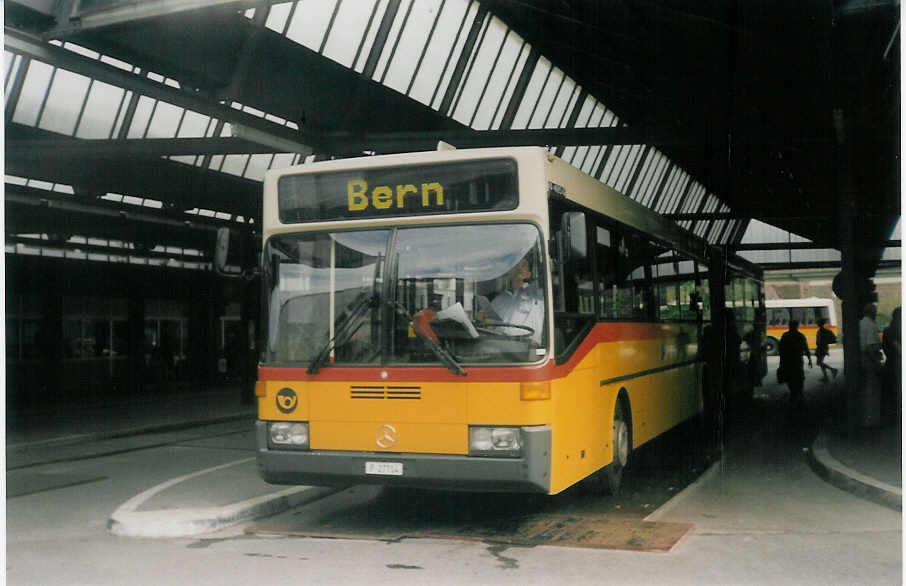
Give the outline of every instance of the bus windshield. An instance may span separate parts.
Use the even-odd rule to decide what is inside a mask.
[[[266,363],[305,366],[354,365],[435,365],[467,364],[535,362],[547,354],[547,309],[541,239],[537,228],[529,224],[485,224],[285,234],[272,236],[265,245],[263,269],[267,323],[266,347],[262,357]]]

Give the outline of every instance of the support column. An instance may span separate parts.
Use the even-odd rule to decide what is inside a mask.
[[[705,419],[711,422],[713,429],[709,430],[716,446],[722,445],[724,434],[724,426],[729,384],[730,371],[726,368],[727,351],[726,326],[724,312],[726,302],[724,285],[726,280],[726,256],[723,248],[716,246],[711,246],[708,273],[709,304],[711,316],[711,323],[706,325],[703,333],[706,363],[709,370],[707,394]]]
[[[860,266],[860,244],[858,234],[856,197],[850,163],[851,159],[845,132],[846,121],[842,109],[833,111],[833,120],[836,133],[835,154],[835,191],[837,206],[837,224],[840,237],[841,271],[835,278],[833,284],[834,293],[842,300],[842,337],[844,353],[844,370],[846,382],[846,410],[843,416],[849,434],[855,433],[858,427],[861,408],[860,399],[863,382],[859,333],[859,322],[862,311],[862,297],[859,290],[862,270]]]

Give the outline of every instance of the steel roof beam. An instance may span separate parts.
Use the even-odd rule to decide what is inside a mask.
[[[162,227],[184,229],[188,228],[212,232],[223,226],[229,226],[238,229],[242,227],[239,223],[202,216],[196,216],[183,213],[176,214],[171,212],[142,206],[123,204],[100,199],[93,200],[82,196],[67,196],[57,193],[6,184],[4,198],[7,205],[25,206],[34,209],[45,209],[59,212],[84,214],[112,220],[135,222]]]
[[[305,138],[302,134],[292,129],[240,111],[223,104],[212,101],[209,96],[195,96],[185,91],[158,83],[96,60],[85,57],[59,47],[45,43],[33,36],[5,26],[4,33],[5,49],[15,53],[90,77],[94,79],[184,108],[232,123],[240,124],[274,136],[280,139],[304,144]],[[311,150],[304,155],[311,154]]]
[[[328,132],[317,135],[316,141],[328,152],[347,152],[371,150],[381,153],[434,150],[439,139],[460,148],[470,148],[504,146],[592,146],[614,144],[652,144],[657,145],[670,144],[697,148],[703,143],[690,136],[680,136],[672,129],[613,127],[597,128],[567,128],[508,130],[439,129],[431,131],[378,133]]]
[[[203,250],[203,255],[173,252],[167,252],[119,247],[112,245],[107,246],[96,244],[79,243],[64,241],[49,240],[27,237],[7,235],[5,239],[7,243],[18,244],[37,248],[58,249],[69,251],[125,257],[157,259],[172,259],[184,262],[204,264],[210,262],[212,255],[210,250]],[[70,258],[66,260],[74,260]]]
[[[73,139],[67,138],[33,139],[8,139],[5,145],[7,156],[18,157],[47,157],[122,158],[175,156],[250,154],[268,154],[286,151],[239,138],[155,138],[133,139]]]
[[[92,3],[83,0],[71,2],[71,10],[57,14],[58,27],[50,31],[51,35],[64,35],[69,32],[80,32],[120,25],[128,25],[139,21],[186,12],[208,9],[239,10],[267,6],[275,2],[257,0],[147,0],[139,2],[132,0],[108,3],[102,8],[85,8]],[[65,11],[65,2],[62,7]]]

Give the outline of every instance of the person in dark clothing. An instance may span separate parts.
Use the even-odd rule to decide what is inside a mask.
[[[801,404],[803,400],[803,391],[805,374],[802,359],[803,355],[807,357],[809,368],[812,367],[811,355],[804,335],[798,331],[798,320],[790,320],[788,331],[781,336],[779,343],[780,369],[783,374],[783,379],[788,386],[791,396],[791,403],[795,405]]]
[[[898,421],[900,417],[902,384],[901,345],[901,308],[897,307],[893,311],[890,324],[884,329],[882,339],[882,349],[886,358],[883,369],[882,378],[882,417],[888,421]]]
[[[831,372],[835,379],[839,370],[824,363],[824,359],[829,353],[828,349],[830,344],[835,344],[837,340],[835,334],[824,327],[826,320],[822,318],[818,320],[818,329],[816,333],[816,348],[815,355],[817,365],[821,368],[823,381],[829,381],[827,374],[828,370]]]

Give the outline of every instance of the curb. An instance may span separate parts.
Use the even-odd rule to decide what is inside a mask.
[[[654,522],[659,521],[669,514],[675,508],[682,503],[693,493],[698,491],[701,486],[710,481],[721,472],[723,465],[723,458],[721,457],[715,462],[693,482],[671,498],[657,509],[642,519],[644,521],[649,522]]]
[[[897,511],[902,511],[902,492],[901,488],[880,481],[847,467],[832,456],[827,448],[827,436],[822,432],[818,436],[808,452],[808,461],[811,468],[824,480],[840,489]]]
[[[222,529],[246,521],[277,514],[298,505],[325,497],[339,489],[333,488],[318,488],[310,486],[298,486],[224,506],[189,509],[138,511],[141,505],[157,494],[180,483],[208,473],[251,461],[256,458],[245,458],[199,471],[173,479],[153,487],[134,497],[115,510],[108,519],[107,528],[113,535],[140,538],[168,538],[189,537]]]
[[[6,450],[21,450],[44,447],[61,447],[96,441],[124,438],[138,435],[176,431],[202,425],[211,425],[230,422],[255,417],[256,413],[255,409],[250,408],[250,410],[223,416],[160,424],[151,424],[111,431],[105,431],[72,435],[7,445]]]

